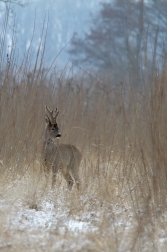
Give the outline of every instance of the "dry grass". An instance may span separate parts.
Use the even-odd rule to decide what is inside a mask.
[[[72,82],[63,71],[61,75],[54,71],[48,74],[48,70],[44,70],[42,65],[44,52],[41,48],[37,54],[33,70],[29,69],[32,52],[30,48],[23,60],[21,67],[15,67],[15,52],[7,65],[1,69],[0,90],[0,173],[0,250],[5,251],[115,251],[166,251],[167,243],[167,215],[166,211],[167,175],[167,94],[167,80],[165,71],[159,72],[155,68],[153,76],[148,78],[147,86],[138,87],[124,83],[114,87],[108,77],[100,81],[92,77],[74,76]],[[64,181],[59,175],[55,191],[51,190],[50,181],[45,181],[41,159],[41,152],[44,136],[45,125],[44,121],[45,103],[51,108],[58,107],[60,111],[59,124],[62,135],[61,142],[76,145],[82,153],[83,157],[80,169],[81,188],[78,195],[75,186],[72,191],[68,192]],[[4,52],[1,56],[1,66],[4,60]],[[5,50],[1,41],[1,51]]]
[[[1,232],[0,248],[4,251],[61,251],[165,251],[166,243],[166,186],[167,160],[166,156],[167,146],[167,116],[165,108],[167,107],[166,88],[166,76],[164,72],[159,78],[150,82],[147,88],[129,88],[123,85],[113,89],[109,87],[108,83],[91,83],[91,87],[78,78],[69,84],[65,79],[56,84],[42,84],[41,80],[34,83],[27,83],[23,80],[14,84],[8,82],[2,83],[0,93],[0,141],[1,177],[0,181],[1,191]],[[46,185],[41,164],[40,156],[44,133],[44,107],[45,103],[52,107],[58,107],[60,111],[59,122],[61,131],[63,136],[60,142],[74,144],[81,150],[83,157],[80,169],[81,187],[79,195],[77,195],[75,188],[70,193],[66,189],[66,185],[60,176],[55,191],[51,191],[49,181]],[[77,232],[70,229],[66,224],[72,220],[90,225],[87,231],[81,230]],[[45,213],[44,218],[49,216],[41,230],[38,214]]]

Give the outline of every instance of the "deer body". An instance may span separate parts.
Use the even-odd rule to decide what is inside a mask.
[[[56,182],[56,176],[58,172],[59,171],[62,175],[66,181],[67,183],[68,188],[71,189],[75,180],[78,190],[79,188],[79,174],[78,176],[80,161],[81,163],[81,154],[79,150],[73,145],[67,144],[60,144],[56,143],[57,138],[61,137],[61,132],[60,134],[59,129],[56,120],[58,113],[57,109],[54,111],[50,111],[46,106],[46,113],[47,111],[46,119],[47,127],[46,125],[45,138],[43,148],[44,170],[46,175],[48,175],[51,170],[52,172],[52,186],[53,188]]]

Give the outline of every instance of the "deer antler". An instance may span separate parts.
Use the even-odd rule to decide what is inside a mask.
[[[45,107],[47,112],[48,113],[50,122],[54,124],[55,122],[56,124],[56,119],[59,113],[58,109],[57,108],[54,110],[49,110],[49,109],[47,106]],[[54,114],[55,111],[55,116]]]

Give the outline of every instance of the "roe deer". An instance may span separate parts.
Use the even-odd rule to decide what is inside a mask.
[[[59,128],[56,120],[59,113],[57,109],[53,111],[52,109],[51,112],[47,106],[46,107],[46,124],[45,139],[43,147],[44,170],[46,177],[49,173],[51,169],[52,171],[52,187],[54,187],[56,180],[56,176],[58,172],[59,171],[63,176],[67,183],[68,187],[68,189],[71,189],[75,179],[75,181],[77,185],[77,189],[79,189],[79,178],[78,174],[79,170],[79,166],[81,161],[81,154],[79,150],[73,145],[67,144],[56,144],[56,138],[60,138],[61,137],[61,133],[59,132]]]

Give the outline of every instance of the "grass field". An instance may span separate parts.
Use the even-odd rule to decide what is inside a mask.
[[[44,74],[36,70],[35,76],[39,78],[31,78],[25,74],[17,81],[7,72],[2,79],[0,90],[0,189],[0,251],[155,251],[166,251],[167,245],[167,213],[166,209],[167,175],[167,98],[166,93],[167,89],[166,72],[151,77],[146,86],[139,87],[121,84],[114,87],[109,80],[99,80],[89,77],[74,76],[71,82],[64,74],[59,80],[55,72],[50,79],[43,78]],[[45,103],[51,108],[59,107],[60,113],[58,121],[62,135],[60,142],[74,144],[79,148],[82,154],[82,161],[79,172],[81,183],[81,188],[78,195],[75,185],[71,192],[67,190],[65,182],[59,174],[55,190],[51,191],[51,181],[45,181],[41,159],[41,150],[44,138],[45,124]]]
[[[32,43],[24,55],[20,66],[17,56],[17,51],[14,44],[11,52],[7,59],[5,45],[7,17],[2,28],[0,43],[0,251],[74,251],[97,252],[154,251],[167,252],[167,242],[167,112],[167,77],[165,64],[161,71],[155,65],[151,75],[149,69],[144,69],[145,74],[143,83],[138,84],[134,80],[138,75],[134,73],[126,77],[122,83],[118,83],[110,76],[97,77],[95,73],[88,75],[86,71],[75,75],[65,69],[60,72],[51,64],[47,69],[43,66],[47,32],[43,28],[41,41],[36,55],[32,49]],[[82,160],[79,172],[81,186],[78,194],[75,184],[72,191],[68,191],[66,184],[62,177],[58,174],[56,188],[51,190],[51,176],[46,182],[42,166],[41,153],[44,138],[45,126],[45,105],[52,109],[57,107],[60,111],[58,122],[62,136],[59,142],[75,145],[82,152]],[[13,44],[15,39],[13,34]]]

